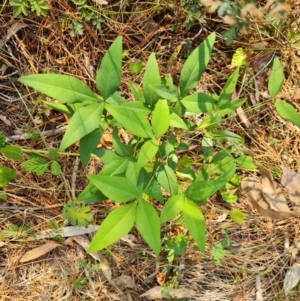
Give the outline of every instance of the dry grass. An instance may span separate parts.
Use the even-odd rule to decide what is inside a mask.
[[[17,171],[19,177],[6,187],[8,199],[0,205],[0,230],[5,230],[11,224],[17,225],[25,231],[5,240],[5,245],[0,248],[0,300],[139,300],[138,296],[157,284],[167,282],[193,289],[198,293],[194,300],[209,301],[251,301],[256,299],[256,280],[260,276],[264,300],[300,300],[299,286],[286,298],[283,293],[283,279],[290,266],[299,259],[296,248],[300,239],[298,219],[275,221],[258,216],[241,197],[235,206],[246,214],[244,226],[237,225],[228,216],[223,222],[217,222],[220,215],[230,213],[231,206],[216,197],[212,198],[203,209],[207,222],[207,251],[203,254],[199,253],[191,241],[185,254],[178,258],[171,270],[164,253],[158,258],[154,257],[137,233],[133,233],[138,239],[134,248],[125,243],[117,243],[102,253],[109,263],[114,278],[121,275],[129,275],[133,280],[132,288],[117,287],[107,282],[102,273],[91,272],[85,275],[85,269],[77,266],[78,259],[95,262],[85,255],[77,244],[63,246],[38,259],[25,263],[20,263],[21,255],[45,242],[28,240],[34,231],[49,229],[49,222],[63,226],[60,204],[72,198],[72,175],[74,168],[74,157],[65,155],[60,158],[64,176],[59,178],[47,173],[39,178],[22,170],[18,163],[0,157],[0,162]],[[63,115],[48,110],[36,101],[36,94],[17,82],[18,76],[34,73],[54,71],[75,76],[83,80],[94,89],[95,81],[90,67],[96,70],[105,51],[118,34],[123,36],[124,49],[129,50],[129,55],[124,61],[121,92],[130,99],[128,81],[141,82],[141,74],[133,75],[128,72],[128,65],[132,59],[140,59],[145,62],[150,52],[156,52],[162,73],[170,72],[176,81],[187,49],[186,40],[194,37],[193,46],[197,45],[212,31],[217,30],[217,41],[209,67],[199,83],[199,90],[218,93],[232,71],[229,67],[234,50],[239,47],[246,48],[253,70],[257,61],[252,45],[259,41],[261,33],[253,31],[240,37],[230,48],[225,47],[220,32],[224,25],[213,15],[207,15],[206,24],[196,23],[189,32],[184,31],[185,11],[183,7],[176,6],[156,16],[157,7],[149,2],[133,2],[131,9],[140,13],[121,13],[121,2],[113,0],[104,15],[106,19],[101,32],[88,23],[84,23],[85,34],[71,38],[67,31],[60,30],[64,21],[67,29],[68,15],[75,20],[79,18],[76,8],[67,1],[52,1],[48,17],[38,17],[32,16],[16,19],[12,17],[12,10],[9,6],[3,10],[0,20],[0,36],[18,22],[28,24],[8,40],[0,53],[0,85],[1,131],[8,137],[15,135],[18,130],[40,132],[54,129],[65,124],[67,120]],[[260,97],[259,103],[253,103],[255,88],[253,82],[247,82],[240,92],[240,97],[247,97],[247,102],[243,107],[252,127],[248,129],[238,117],[227,119],[223,126],[243,136],[256,161],[278,173],[280,164],[283,163],[295,171],[300,171],[300,148],[299,131],[278,116],[269,100]],[[300,108],[300,66],[299,49],[286,38],[289,28],[300,30],[299,22],[300,8],[297,4],[284,22],[277,22],[263,37],[268,43],[264,50],[271,50],[277,47],[277,53],[285,64],[286,80],[280,97]],[[45,149],[59,146],[62,135],[56,134],[36,140],[18,140],[14,143],[28,149]],[[219,267],[213,263],[209,247],[225,238],[220,232],[227,229],[232,244]],[[89,165],[86,169],[80,168],[76,181],[76,193],[86,186],[85,174],[102,167]],[[101,221],[112,205],[100,203],[92,206],[96,221]],[[73,284],[81,275],[89,278],[80,291]],[[266,82],[268,74],[264,73],[258,78],[262,92],[267,89]],[[194,152],[188,155],[196,157],[200,150],[195,141],[190,140],[195,146]],[[176,33],[170,30],[176,22],[180,25]],[[175,232],[181,233],[181,227],[174,225]],[[77,146],[72,146],[70,152],[78,152]],[[109,141],[104,142],[104,146],[109,148]],[[163,1],[167,8],[168,1]]]

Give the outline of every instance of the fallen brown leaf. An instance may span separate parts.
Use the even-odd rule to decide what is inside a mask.
[[[182,288],[166,290],[165,288],[159,286],[155,286],[140,296],[141,297],[147,297],[152,300],[153,299],[161,298],[165,298],[169,299],[170,297],[175,298],[187,298],[192,297],[196,295],[196,292],[193,290],[182,287]]]
[[[293,217],[300,217],[300,211],[291,211],[287,204],[287,202],[282,189],[280,188],[279,184],[274,181],[270,171],[260,165],[259,169],[261,174],[261,179],[252,177],[248,177],[244,178],[241,184],[241,189],[242,193],[246,198],[254,209],[255,209],[262,215],[274,219],[281,219]],[[289,195],[299,195],[297,185],[290,185]],[[284,171],[285,175],[282,181],[283,185],[286,186],[291,183],[289,175],[286,171]]]
[[[24,254],[20,260],[21,263],[27,262],[38,258],[48,253],[54,249],[63,245],[60,244],[52,241],[43,245],[31,250]]]
[[[131,288],[133,288],[133,281],[132,277],[131,277],[127,275],[122,275],[118,277],[117,277],[112,280],[112,283],[120,289]]]
[[[282,169],[282,173],[281,184],[287,189],[290,201],[293,203],[294,207],[295,210],[299,210],[300,212],[300,173],[289,171],[286,167],[282,165],[281,167]]]
[[[0,48],[5,45],[8,40],[16,33],[21,29],[28,26],[28,24],[24,23],[15,23],[7,30],[7,34],[2,36],[2,38],[0,40]]]
[[[277,182],[275,182],[270,171],[264,167],[263,166],[259,166],[259,170],[262,177],[262,192],[264,197],[269,204],[272,209],[276,211],[290,211],[290,209],[287,204],[286,199],[281,188]]]
[[[300,279],[300,266],[299,264],[295,264],[294,266],[290,268],[290,270],[286,273],[284,281],[284,289],[285,295],[288,295],[291,289],[293,289],[298,283]]]
[[[108,281],[111,282],[112,274],[112,272],[108,262],[106,258],[99,252],[95,252],[88,255],[90,255],[96,260],[100,262],[100,267],[103,274]],[[86,251],[88,248],[90,244],[90,241],[88,237],[84,235],[79,235],[81,236],[74,236],[70,238],[77,243]]]

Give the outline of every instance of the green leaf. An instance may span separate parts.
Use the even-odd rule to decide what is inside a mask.
[[[152,139],[153,140],[149,140],[144,143],[141,148],[138,159],[138,166],[141,167],[145,166],[147,163],[151,161],[156,154],[158,150],[158,144],[156,140]]]
[[[156,59],[155,53],[151,53],[148,60],[143,78],[143,89],[145,101],[150,107],[153,107],[158,100],[159,99],[159,95],[152,89],[152,86],[159,85],[161,85],[161,81],[160,76],[158,65]]]
[[[244,141],[242,137],[229,131],[223,130],[220,130],[212,132],[212,137],[217,140],[221,141],[225,141],[237,143],[244,143]]]
[[[217,108],[217,104],[218,96],[213,94],[205,93],[197,93],[187,96],[181,100],[181,102],[188,112],[198,114],[211,111]]]
[[[233,55],[231,65],[231,67],[235,68],[236,67],[240,67],[245,66],[247,65],[247,61],[246,56],[244,52],[243,48],[239,48],[237,49],[236,49],[234,54]]]
[[[257,167],[253,161],[253,158],[249,156],[243,155],[242,155],[235,159],[235,161],[244,169],[250,171],[256,171],[257,169]]]
[[[37,175],[41,175],[44,174],[47,169],[49,162],[40,157],[35,157],[33,158],[28,160],[22,163],[21,166],[24,169],[29,172],[36,173]]]
[[[92,215],[90,206],[80,205],[81,206],[76,205],[74,201],[69,200],[64,206],[62,214],[63,214],[64,219],[68,219],[70,223],[74,226],[81,226],[85,227],[91,222],[93,217]]]
[[[235,38],[236,40],[238,36],[238,30],[236,26],[231,26],[230,28],[226,30],[221,33],[225,38],[225,42],[226,46],[228,46],[232,44]],[[225,5],[228,3],[224,2],[224,6]]]
[[[120,157],[113,151],[108,150],[104,149],[97,149],[93,151],[94,154],[102,160],[104,164],[108,164],[114,161],[119,159]]]
[[[57,176],[58,175],[61,173],[61,168],[60,164],[56,161],[52,161],[51,166],[51,172],[52,174]]]
[[[216,153],[215,154],[212,159],[211,161],[212,165],[213,163],[217,163],[227,157],[228,157],[228,151],[224,150],[225,151],[221,151]]]
[[[136,218],[136,222],[137,228],[141,234],[144,239],[152,249],[157,256],[160,252],[160,222],[159,217],[156,211],[151,204],[141,199],[138,203],[137,207]]]
[[[134,187],[136,187],[138,194],[142,195],[144,188],[144,177],[143,172],[137,162],[132,160],[127,160],[127,167],[125,175],[126,173],[126,178],[132,183]]]
[[[117,91],[115,92],[109,97],[105,100],[107,102],[105,103],[116,104],[120,104],[118,105],[125,103],[126,103],[126,99],[120,96],[119,92]]]
[[[236,203],[238,198],[237,199],[237,195],[224,191],[222,191],[221,194],[222,198],[228,203],[231,204]]]
[[[273,61],[273,64],[271,74],[268,83],[268,89],[272,99],[274,101],[276,96],[281,89],[284,82],[284,75],[283,68],[279,59],[277,58],[279,57],[275,57]]]
[[[156,104],[152,114],[152,126],[154,134],[156,138],[159,138],[164,135],[167,131],[169,127],[170,121],[170,116],[169,107],[166,99],[160,99]]]
[[[224,116],[224,115],[229,114],[233,112],[241,106],[246,100],[246,98],[242,98],[244,99],[232,100],[230,101],[225,104],[219,112],[221,114]]]
[[[218,102],[218,107],[219,109],[223,109],[226,104],[231,101],[231,97],[235,89],[239,75],[239,68],[237,68],[231,75],[227,81],[219,97]]]
[[[165,165],[161,165],[157,168],[156,173],[156,178],[159,184],[168,192],[172,195],[176,195],[178,192],[178,185],[176,176],[174,172],[169,166]]]
[[[5,191],[0,191],[0,201],[7,201],[7,194],[6,196]],[[0,186],[1,188],[1,184],[0,182]],[[0,169],[1,171],[1,167]],[[1,179],[1,175],[0,177]]]
[[[192,52],[184,64],[180,76],[179,83],[181,96],[185,96],[189,91],[196,87],[202,74],[205,70],[210,59],[213,46],[215,39],[215,33],[212,33]]]
[[[80,139],[79,147],[80,159],[83,167],[86,167],[89,161],[91,155],[96,148],[100,141],[103,131],[101,131],[99,127],[91,132]]]
[[[104,56],[101,62],[100,67],[97,73],[96,78],[96,86],[99,92],[100,92],[104,99],[106,99],[112,95],[119,87],[121,80],[122,56],[122,37],[118,37],[112,44]]]
[[[208,135],[204,135],[202,139],[202,143],[201,141],[202,147],[202,151],[205,159],[209,157],[212,153],[213,148],[214,144],[212,138]]]
[[[162,85],[158,86],[152,86],[152,89],[163,99],[165,99],[171,102],[176,102],[178,98],[177,94],[177,90],[170,88],[172,87],[165,86],[161,86]]]
[[[0,130],[0,147],[2,147],[6,145],[6,137]]]
[[[86,204],[100,202],[108,199],[98,188],[91,183],[89,183],[85,188],[79,195],[77,198],[79,200],[85,201]]]
[[[231,213],[230,214],[231,219],[236,223],[240,225],[243,225],[244,223],[245,214],[241,211],[237,209],[233,209]]]
[[[58,111],[69,116],[70,116],[74,113],[73,112],[68,106],[64,104],[51,102],[47,101],[41,101],[50,108]]]
[[[130,72],[130,73],[135,74],[139,73],[142,67],[142,61],[136,61],[138,62],[133,62],[129,63],[129,68],[128,68]]]
[[[204,216],[198,206],[193,202],[187,199],[186,199],[184,203],[183,210],[183,216],[186,226],[193,238],[194,238],[197,245],[201,252],[205,252],[205,239],[206,229]]]
[[[134,97],[135,102],[144,102],[144,98],[143,94],[138,85],[132,82],[129,82],[130,89]]]
[[[5,156],[7,158],[11,159],[15,161],[19,161],[23,159],[22,153],[22,149],[20,147],[12,145],[8,145],[3,148],[0,149],[0,150]]]
[[[136,201],[135,203],[127,204],[112,210],[102,223],[99,228],[92,240],[87,252],[90,253],[103,249],[117,241],[124,236],[129,233],[133,226],[136,218]]]
[[[187,179],[191,181],[194,181],[196,177],[195,172],[190,168],[181,168],[176,171],[176,175],[180,178],[185,180]]]
[[[120,157],[115,160],[107,164],[101,169],[100,174],[103,175],[107,175],[111,176],[118,175],[123,175],[125,172],[127,168],[128,164],[128,158]]]
[[[119,156],[126,157],[131,157],[133,154],[133,147],[130,145],[123,144],[118,134],[118,130],[115,126],[113,129],[113,136],[112,134],[113,142],[113,146],[115,151]]]
[[[70,103],[90,101],[94,102],[99,100],[98,96],[91,90],[88,86],[78,79],[70,76],[65,75],[53,74],[38,74],[36,75],[29,75],[20,77],[18,81],[30,87],[55,99],[59,100],[63,102]]]
[[[100,122],[99,128],[97,128],[91,132],[80,139],[79,146],[80,159],[83,167],[86,167],[90,159],[91,154],[97,149],[97,146],[100,142],[101,137],[107,125],[103,124],[103,128],[101,123]]]
[[[137,101],[134,101],[130,102],[122,103],[121,106],[123,106],[137,113],[139,113],[145,116],[147,116],[151,111],[150,109],[146,107],[146,106],[143,102]]]
[[[17,177],[17,175],[15,171],[9,168],[5,167],[0,163],[0,188],[2,188],[8,184],[11,181]]]
[[[58,151],[56,149],[52,148],[51,147],[48,151],[48,153],[50,160],[57,160],[59,157],[60,156]]]
[[[72,117],[63,138],[59,149],[62,151],[74,143],[93,131],[99,127],[103,109],[104,104],[94,104],[82,107],[77,110]]]
[[[159,185],[156,181],[154,176],[149,175],[145,170],[143,170],[144,182],[145,189],[144,193],[148,195],[149,197],[162,203],[164,200],[161,190],[160,186]]]
[[[159,158],[162,158],[168,155],[169,155],[174,152],[174,144],[172,140],[171,142],[169,137],[168,141],[166,141],[159,145],[159,147],[158,154],[157,154]]]
[[[186,197],[190,199],[198,202],[203,205],[206,204],[206,199],[212,195],[221,188],[234,176],[235,172],[235,164],[233,158],[227,157],[222,160],[218,163],[218,168],[221,174],[216,180],[197,180],[188,187],[185,193]]]
[[[172,114],[171,112],[170,119],[170,126],[172,127],[179,128],[187,130],[189,129],[186,122],[180,117],[177,114],[173,112]]]
[[[134,135],[135,135],[142,138],[151,138],[153,137],[153,133],[150,125],[148,121],[143,114],[135,112],[129,108],[122,106],[106,104],[105,107],[110,114],[128,131]]]
[[[222,115],[218,112],[213,112],[204,117],[204,118],[199,127],[200,128],[205,128],[209,131],[214,129],[219,126],[220,123],[222,119]]]
[[[160,217],[160,222],[163,223],[168,221],[172,219],[182,211],[185,199],[183,195],[175,195],[168,199],[163,208]]]
[[[102,175],[101,174],[97,175],[87,175],[87,177],[91,182],[93,184],[106,196],[113,201],[118,202],[125,202],[130,200],[135,199],[139,196],[135,186],[127,179],[123,177]]]
[[[291,122],[299,128],[300,128],[300,116],[296,109],[290,104],[286,102],[275,102],[275,106],[277,111],[281,117]]]
[[[187,168],[191,166],[194,162],[189,156],[185,155],[183,155],[180,159],[178,163],[179,165],[184,167]],[[182,150],[189,150],[187,149],[189,148],[185,149]],[[188,147],[188,144],[187,146]]]
[[[213,257],[213,260],[216,265],[220,265],[221,264],[221,260],[225,257],[226,252],[223,247],[221,243],[217,243],[219,244],[212,245],[210,252],[212,257]]]

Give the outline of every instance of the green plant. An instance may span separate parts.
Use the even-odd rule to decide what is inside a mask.
[[[21,164],[21,167],[25,170],[29,172],[35,173],[38,175],[43,175],[49,167],[50,164],[50,170],[53,175],[59,175],[61,171],[61,167],[57,160],[59,157],[59,153],[54,149],[52,148],[48,150],[48,154],[50,161],[46,160],[36,153],[33,153],[29,154],[29,159],[25,161]],[[19,148],[20,152],[23,150]]]
[[[46,4],[44,0],[9,0],[10,5],[14,7],[15,7],[13,15],[16,17],[22,14],[26,16],[28,15],[28,11],[30,11],[34,13],[38,16],[42,16],[40,15],[46,16],[49,8]]]
[[[95,8],[95,7],[88,5],[86,0],[71,0],[72,2],[76,7],[79,12],[79,19],[75,20],[72,20],[70,25],[69,26],[70,30],[71,28],[71,34],[70,32],[71,37],[75,37],[77,35],[82,35],[84,31],[83,29],[83,25],[81,24],[81,20],[83,20],[91,22],[96,28],[100,30],[102,26],[102,24],[105,20],[102,18],[100,12],[99,14]]]
[[[41,175],[45,173],[48,169],[54,175],[58,176],[61,172],[61,167],[58,161],[60,154],[56,149],[51,148],[47,151],[43,151],[23,149],[17,146],[8,144],[4,135],[0,131],[0,153],[8,159],[15,161],[23,161],[20,166],[25,170],[29,172],[36,173],[36,175]],[[12,169],[4,166],[0,163],[0,188],[5,188],[6,185],[17,177],[17,173]],[[6,200],[5,190],[0,193],[0,200]],[[24,152],[29,152],[29,159],[24,161]]]
[[[72,284],[74,288],[75,288],[79,291],[83,291],[82,290],[87,280],[85,277],[81,276],[79,276]]]
[[[6,143],[6,139],[2,132],[0,132],[0,152],[5,156],[14,160],[19,160],[20,158],[19,148],[14,146],[8,146]],[[6,167],[0,163],[0,187],[1,189],[5,187],[8,183],[17,177],[16,173],[13,169]],[[4,191],[1,191],[0,196],[0,200],[6,200],[6,196]]]
[[[271,2],[267,2],[263,7],[261,1],[257,0],[236,1],[228,0],[217,1],[213,0],[201,0],[201,3],[206,7],[207,7],[210,13],[216,12],[219,18],[223,19],[225,23],[229,24],[229,28],[223,31],[222,34],[225,39],[225,43],[228,45],[232,44],[233,41],[238,38],[239,33],[244,30],[248,31],[253,23],[259,24],[263,23],[262,21],[270,16],[274,19],[274,14],[283,14],[286,9],[287,11],[289,7],[288,5],[284,5],[286,1],[284,0],[278,0]],[[263,28],[266,29],[267,25]]]
[[[226,252],[225,248],[231,246],[231,242],[229,237],[228,235],[228,231],[226,230],[221,230],[222,233],[225,237],[225,239],[220,242],[216,244],[212,245],[210,252],[214,262],[216,265],[220,265],[221,264],[221,260],[225,257]]]
[[[93,252],[105,248],[118,240],[130,231],[135,224],[145,240],[157,255],[160,251],[160,232],[161,224],[167,222],[182,212],[184,223],[201,251],[205,251],[205,220],[199,205],[205,205],[208,198],[223,187],[233,178],[238,167],[243,167],[244,160],[238,160],[241,156],[235,145],[243,143],[243,139],[238,135],[226,130],[218,129],[223,117],[233,112],[244,103],[245,99],[230,100],[239,76],[239,69],[235,70],[229,78],[220,95],[193,92],[209,61],[216,34],[210,34],[190,55],[183,66],[180,74],[179,87],[174,86],[171,76],[165,75],[162,81],[155,54],[150,55],[144,72],[142,92],[135,83],[129,83],[134,98],[133,102],[128,102],[117,92],[121,82],[122,54],[122,38],[118,37],[110,47],[102,60],[96,78],[96,87],[101,96],[95,94],[89,87],[79,80],[69,76],[54,74],[29,75],[20,78],[19,81],[53,98],[60,100],[61,104],[48,103],[51,107],[64,112],[72,116],[60,146],[60,152],[79,140],[80,158],[83,166],[87,165],[91,155],[100,158],[105,165],[97,175],[86,175],[90,182],[77,198],[82,201],[86,204],[110,200],[117,206],[105,218],[90,245],[88,252]],[[187,140],[190,134],[198,135],[202,153],[196,162],[181,162],[181,150],[187,147]],[[90,211],[76,209],[65,212],[64,216],[77,224],[90,221]],[[113,150],[97,149],[98,141],[107,127],[112,129]],[[119,128],[124,128],[132,139],[125,144],[118,135]],[[188,116],[207,113],[200,125],[195,124]],[[160,217],[155,206],[158,202],[164,205]]]
[[[11,239],[20,241],[24,241],[28,233],[32,233],[32,230],[28,227],[20,227],[17,225],[13,224],[9,224],[7,227],[0,232],[0,240]]]
[[[163,249],[169,252],[168,253],[167,259],[169,263],[172,263],[174,260],[176,255],[182,255],[185,251],[187,246],[188,240],[188,236],[184,235],[178,235],[176,236],[171,238],[167,237],[166,236],[163,242]]]
[[[77,35],[83,35],[84,31],[83,29],[83,25],[82,24],[78,22],[73,20],[69,26],[69,28],[71,31],[70,33],[71,37],[75,37]]]
[[[272,100],[279,115],[286,120],[290,121],[291,122],[300,129],[300,115],[294,107],[290,104],[286,102],[277,100],[276,97],[283,85],[284,81],[284,75],[283,68],[280,61],[277,57],[275,57],[273,63],[272,69],[268,84],[268,89]]]

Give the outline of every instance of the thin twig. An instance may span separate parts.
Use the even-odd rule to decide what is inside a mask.
[[[71,191],[72,198],[75,199],[76,199],[76,192],[75,194],[76,186],[76,182],[77,176],[79,165],[79,159],[80,158],[76,157],[74,162],[74,166],[72,174]]]
[[[63,127],[53,130],[46,130],[39,133],[42,136],[50,136],[61,133],[65,132],[66,128],[67,127]],[[12,141],[23,140],[30,139],[31,135],[32,134],[26,133],[22,133],[24,134],[14,135],[6,138],[7,141]]]
[[[58,204],[54,205],[45,207],[39,207],[23,206],[0,206],[0,210],[43,210],[55,208],[61,207],[65,204]]]

